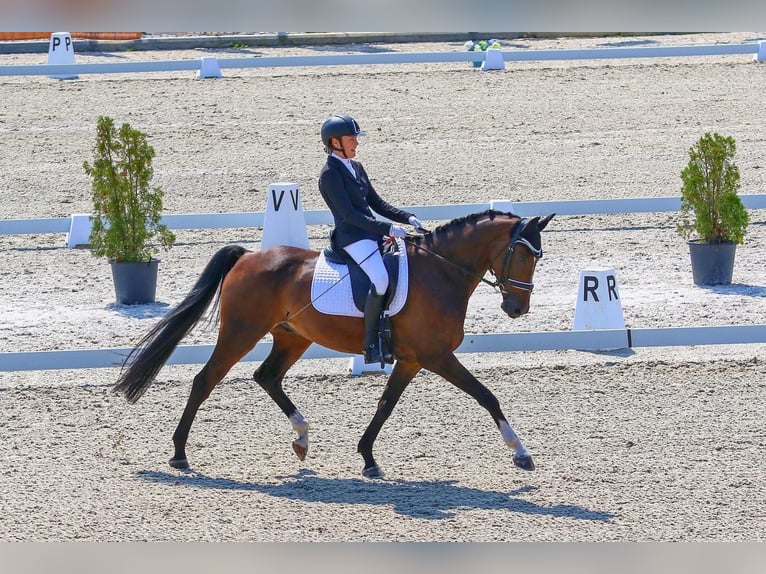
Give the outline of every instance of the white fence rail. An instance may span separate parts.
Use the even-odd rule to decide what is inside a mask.
[[[678,211],[680,207],[680,197],[660,197],[656,198],[638,198],[521,202],[499,200],[483,203],[419,206],[407,206],[402,209],[417,213],[419,219],[433,221],[449,220],[492,208],[504,211],[511,211],[521,216],[533,216],[554,213],[561,215],[579,215]],[[242,212],[238,213],[168,214],[162,217],[162,222],[171,229],[185,229],[263,227],[265,212]],[[0,220],[0,235],[55,233],[69,233],[72,221],[71,217],[56,218]],[[329,210],[305,210],[306,225],[332,224],[332,217]],[[740,196],[747,209],[766,209],[766,194],[749,194]]]
[[[525,61],[644,58],[752,54],[759,59],[766,53],[766,42],[754,43],[687,46],[628,47],[556,50],[501,50],[504,62]],[[457,51],[453,52],[397,52],[366,54],[351,54],[300,56],[225,58],[218,59],[219,68],[251,68],[352,65],[466,62],[480,62],[486,58],[486,51]],[[82,74],[159,72],[164,71],[201,71],[203,60],[188,60],[90,63],[86,64],[6,65],[0,67],[0,76],[24,76],[33,75],[56,76],[74,76]]]
[[[643,347],[737,344],[766,344],[766,324],[753,325],[622,329],[489,334],[467,334],[456,353],[479,353],[554,350],[572,350],[589,351]],[[131,349],[122,348],[18,352],[0,352],[0,371],[25,371],[119,367]],[[174,352],[166,364],[201,364],[209,360],[214,345],[180,345]],[[306,359],[348,358],[354,355],[334,351],[313,343],[301,358]],[[272,349],[271,342],[261,342],[243,358],[244,362],[263,361]]]
[[[766,343],[766,325],[736,326],[686,327],[492,334],[467,334],[457,353],[472,353],[573,349],[582,351],[639,347],[756,343]],[[666,211],[678,211],[681,199],[675,198],[637,198],[570,201],[514,202],[500,200],[486,203],[405,207],[426,220],[447,220],[490,208],[513,211],[522,216],[545,214],[555,212],[561,215],[599,214]],[[76,350],[0,353],[0,371],[17,371],[115,367],[121,364],[130,349],[90,349]],[[240,227],[263,226],[265,212],[166,215],[162,221],[174,229]],[[71,218],[26,220],[0,220],[0,234],[51,233],[70,231]],[[167,364],[205,363],[212,350],[212,345],[178,346]],[[307,359],[353,357],[313,344],[303,357]],[[329,210],[304,211],[307,225],[332,224]],[[260,343],[242,360],[262,362],[271,350],[271,343]],[[742,195],[743,203],[750,209],[766,209],[766,195]]]

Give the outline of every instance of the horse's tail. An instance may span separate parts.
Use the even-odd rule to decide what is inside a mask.
[[[247,250],[241,246],[231,245],[222,248],[212,257],[188,295],[168,314],[155,325],[139,342],[124,361],[122,373],[112,391],[124,394],[129,403],[134,403],[141,397],[181,340],[193,329],[209,306],[216,292],[220,292],[223,279]]]

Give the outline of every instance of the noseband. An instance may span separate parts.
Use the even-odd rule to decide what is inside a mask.
[[[510,272],[510,268],[511,260],[515,246],[520,244],[527,248],[537,260],[543,257],[542,249],[535,248],[522,234],[530,219],[522,219],[516,223],[511,232],[509,242],[507,246],[502,268],[499,278],[492,282],[482,279],[486,283],[497,288],[504,294],[508,294],[505,288],[511,287],[523,290],[529,292],[533,292],[534,284],[530,282],[525,282],[513,279],[507,277],[507,272]]]

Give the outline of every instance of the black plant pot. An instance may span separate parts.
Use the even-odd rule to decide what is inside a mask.
[[[699,286],[712,285],[727,285],[731,283],[732,279],[736,247],[736,243],[708,243],[697,240],[688,242],[690,253],[694,284]]]
[[[128,305],[151,303],[155,301],[159,260],[155,259],[148,262],[110,262],[111,266],[116,298],[117,303]]]

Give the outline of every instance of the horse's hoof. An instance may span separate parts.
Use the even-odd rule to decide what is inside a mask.
[[[380,467],[376,465],[374,466],[363,469],[362,475],[367,478],[384,478],[384,473]]]
[[[187,458],[181,458],[179,459],[173,458],[169,460],[169,464],[172,468],[179,469],[189,469],[189,464]]]
[[[307,454],[308,448],[303,446],[296,441],[292,441],[292,447],[295,453],[300,461],[304,461]]]
[[[518,468],[529,471],[535,470],[535,466],[531,455],[517,456],[514,455],[513,460],[514,463]]]

